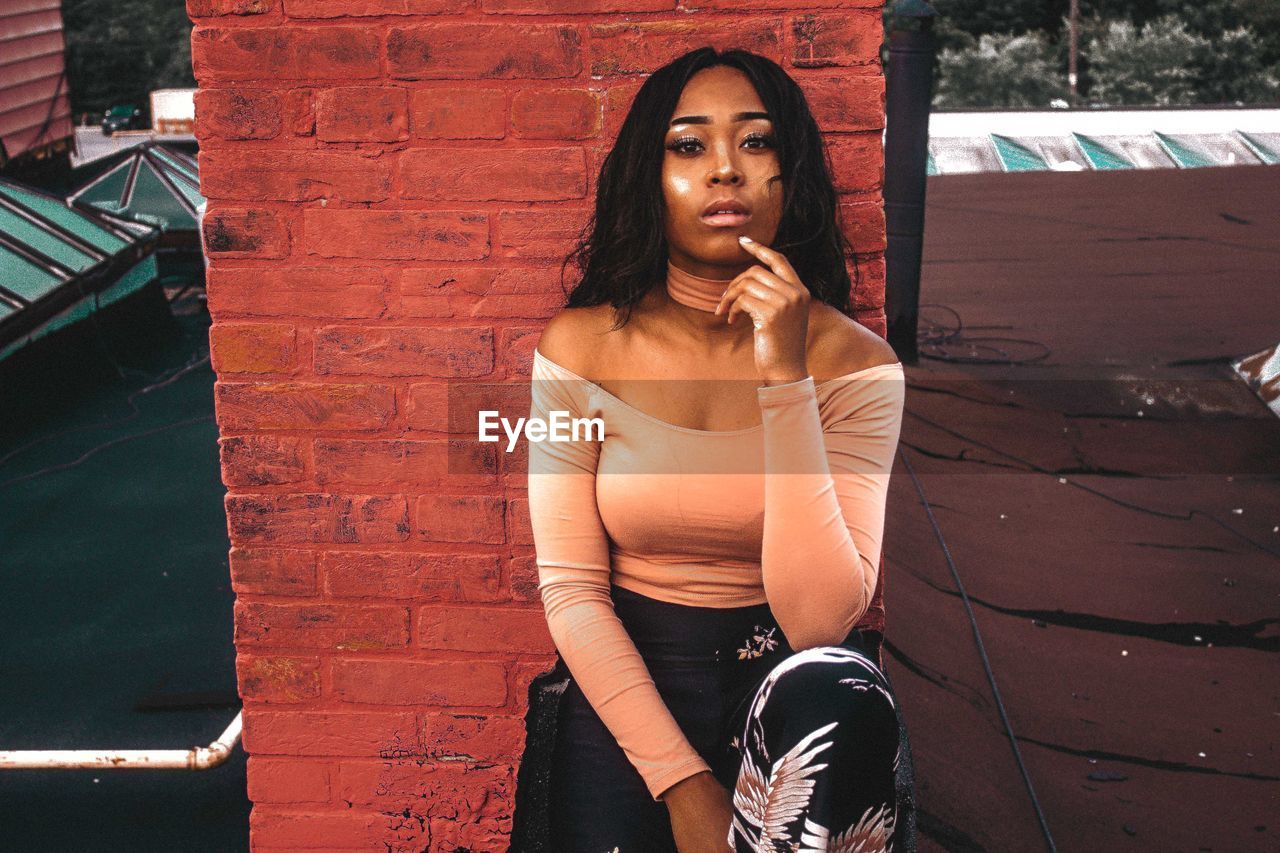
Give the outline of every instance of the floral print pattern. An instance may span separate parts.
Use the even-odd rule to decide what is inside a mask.
[[[842,740],[880,736],[881,732],[858,732],[851,729],[862,716],[836,714],[833,703],[823,703],[820,685],[847,687],[896,713],[896,707],[881,673],[865,655],[845,647],[818,647],[789,655],[770,671],[757,690],[748,713],[743,736],[734,736],[733,745],[743,755],[732,799],[734,814],[727,839],[733,850],[772,853],[882,853],[892,852],[896,814],[893,781],[900,756],[895,737],[891,767],[884,759],[884,749],[871,751],[881,759],[876,768],[849,761],[848,743],[844,752],[836,748]],[[812,696],[814,704],[809,708],[788,704],[788,713],[807,713],[817,719],[833,716],[837,718],[812,728],[775,759],[770,759],[768,744],[781,740],[781,733],[767,731],[761,716],[781,679],[789,673],[799,674],[804,669],[803,680],[794,689]],[[840,774],[840,785],[831,782],[821,790],[817,784],[824,772]],[[832,819],[839,813],[849,814],[849,804],[855,804],[852,818],[837,825]],[[830,673],[859,672],[842,678],[830,679]],[[833,802],[832,789],[840,788],[839,802]],[[822,708],[832,709],[825,717]]]
[[[737,650],[739,660],[749,659],[759,657],[778,648],[778,641],[773,634],[778,630],[776,625],[766,629],[757,624],[755,628],[755,633],[745,641],[743,646]]]

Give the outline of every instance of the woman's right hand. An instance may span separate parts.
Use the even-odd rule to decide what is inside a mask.
[[[678,782],[664,793],[662,798],[668,807],[675,841],[679,853],[734,853],[728,840],[733,814],[731,793],[708,771],[703,771]]]

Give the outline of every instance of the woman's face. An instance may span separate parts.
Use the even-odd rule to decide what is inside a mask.
[[[683,90],[666,132],[661,180],[665,204],[664,228],[671,262],[692,274],[717,279],[731,278],[758,262],[737,241],[744,234],[765,245],[773,243],[781,216],[782,189],[779,162],[774,142],[774,128],[756,91],[743,71],[728,66],[717,66],[695,73]],[[712,216],[705,211],[724,199],[734,199],[744,210],[745,214]]]

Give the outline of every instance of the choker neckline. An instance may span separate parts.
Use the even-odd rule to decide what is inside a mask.
[[[713,279],[697,276],[677,267],[668,259],[666,285],[668,293],[673,300],[688,307],[709,312],[714,312],[729,284],[733,279]]]

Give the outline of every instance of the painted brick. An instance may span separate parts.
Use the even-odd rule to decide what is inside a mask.
[[[317,699],[321,694],[320,657],[303,657],[262,655],[245,652],[237,656],[236,666],[239,695],[246,701],[273,704],[303,703]]]
[[[589,29],[591,48],[590,73],[594,76],[604,76],[651,73],[665,63],[689,51],[708,44],[720,49],[739,47],[779,61],[782,20],[766,16],[746,18],[710,19],[693,16],[687,20],[592,24]]]
[[[330,778],[333,767],[330,763],[276,757],[250,756],[248,760],[249,787],[248,792],[250,799],[257,803],[289,803],[328,802],[330,795]]]
[[[283,258],[288,254],[290,246],[289,231],[284,217],[275,210],[222,208],[208,212],[203,221],[203,235],[205,254],[211,258],[228,257]],[[200,163],[202,168],[210,152],[201,152]]]
[[[881,252],[886,248],[886,225],[883,201],[873,201],[842,204],[841,209],[845,235],[851,242],[856,253]]]
[[[400,179],[403,197],[449,201],[558,201],[584,198],[586,186],[586,162],[583,150],[577,147],[551,147],[508,149],[454,147],[445,148],[417,148],[402,153],[400,161]]]
[[[215,149],[200,152],[201,190],[209,199],[228,199],[242,201],[284,201],[301,202],[325,199],[367,202],[384,201],[390,197],[390,172],[387,163],[343,152],[307,151],[247,151]]]
[[[408,210],[404,211],[306,208],[303,212],[304,243],[307,253],[334,258],[353,258],[459,260],[485,258],[489,253],[489,225],[487,214]],[[352,233],[361,235],[361,240],[351,240]]]
[[[400,495],[349,496],[322,494],[289,494],[275,495],[229,494],[225,501],[232,542],[293,544],[306,543],[384,543],[406,541],[410,535],[406,499]]]
[[[584,208],[561,208],[550,210],[504,210],[498,215],[497,232],[498,255],[508,259],[556,261],[557,265],[573,247],[580,232],[591,214]]]
[[[796,67],[869,66],[878,74],[879,52],[884,35],[881,12],[877,7],[837,14],[828,13],[799,15],[791,20],[792,51],[791,60]]]
[[[389,76],[399,79],[447,78],[452,79],[542,79],[578,76],[582,68],[581,34],[575,27],[540,24],[476,23],[465,22],[424,24],[391,27],[387,36],[387,60]]]
[[[555,15],[618,13],[670,12],[676,9],[676,0],[480,0],[483,11],[490,13],[533,15],[541,14]],[[704,4],[699,0],[698,7]]]
[[[240,600],[235,604],[235,642],[263,645],[348,651],[361,651],[402,647],[408,644],[407,610],[402,607],[361,604],[273,604]]]
[[[191,37],[192,59],[198,82],[202,85],[213,82],[250,80],[354,80],[380,77],[381,49],[379,34],[371,28],[360,26],[293,27],[195,27]]]
[[[229,564],[234,592],[244,594],[309,596],[317,593],[317,555],[311,551],[240,547],[232,547],[229,554]]]
[[[492,330],[487,327],[453,328],[429,327],[359,327],[335,326],[316,329],[314,348],[315,371],[319,374],[368,374],[382,376],[431,376],[450,378],[484,376],[493,370]]]
[[[377,429],[385,426],[395,411],[394,391],[388,386],[368,384],[282,382],[274,383],[239,383],[218,381],[215,385],[215,410],[219,425],[223,430],[323,429]]]
[[[391,142],[408,139],[408,91],[402,88],[382,87],[341,87],[318,91],[315,98],[316,134],[318,139],[333,142]]]
[[[404,482],[427,483],[439,481],[447,472],[448,442],[443,440],[423,441],[379,439],[375,440],[317,438],[314,443],[315,477],[317,483],[362,484],[399,483]]]
[[[418,497],[416,512],[417,523],[415,528],[418,537],[426,541],[445,542],[471,542],[487,544],[503,544],[506,540],[504,521],[505,500],[501,497],[486,495],[448,495],[435,494]]]
[[[254,852],[266,849],[318,851],[389,849],[398,834],[387,828],[387,817],[379,811],[355,811],[342,807],[341,811],[300,810],[298,805],[264,804],[251,809],[249,824]]]
[[[284,111],[281,96],[274,91],[233,89],[223,90],[197,90],[194,96],[196,121],[195,134],[201,142],[213,138],[230,140],[275,139],[284,128]]]
[[[257,15],[272,11],[276,6],[277,0],[186,0],[187,15],[192,18],[236,15],[240,16]]]
[[[212,366],[219,374],[236,373],[268,373],[287,372],[296,362],[297,351],[296,330],[291,326],[255,323],[215,323],[210,328]]]
[[[508,571],[510,579],[511,596],[515,600],[529,602],[541,602],[538,586],[540,579],[535,555],[531,554],[512,558],[508,564]]]
[[[344,702],[395,705],[462,707],[502,707],[507,701],[506,669],[503,664],[471,660],[461,661],[420,661],[382,658],[364,660],[338,659],[333,662],[333,688],[335,697]]]
[[[807,101],[820,128],[826,133],[884,129],[885,123],[885,78],[879,75],[846,76],[817,77],[805,75],[802,82]]]
[[[429,139],[500,139],[506,133],[508,93],[504,90],[495,88],[457,88],[440,86],[413,90],[410,103],[410,124],[414,137]]]
[[[469,3],[465,0],[284,0],[286,13],[292,18],[333,18],[390,15],[425,15],[463,11]]]
[[[836,136],[827,142],[834,171],[833,179],[838,193],[879,193],[883,184],[883,150],[880,132]]]
[[[514,806],[515,774],[512,765],[465,764],[455,761],[422,764],[403,760],[388,762],[342,762],[338,788],[345,800],[359,804],[377,802],[380,797],[402,805],[396,813],[396,839],[413,838],[412,847],[396,848],[438,851],[500,851],[508,848]]]
[[[236,267],[219,265],[209,268],[207,275],[208,304],[211,313],[219,317],[237,315],[339,319],[379,318],[387,311],[388,272],[380,267],[363,266],[353,267],[292,266],[285,268]]]
[[[518,609],[511,607],[469,607],[426,605],[418,609],[415,621],[415,644],[423,648],[480,652],[508,652],[513,649],[534,653],[550,653],[554,651],[542,608]]]
[[[601,127],[602,96],[599,92],[577,89],[523,89],[512,96],[511,125],[513,136],[534,139],[582,139],[598,135]]]
[[[456,553],[354,552],[330,552],[321,559],[324,593],[331,598],[366,598],[370,600],[404,599],[419,601],[490,602],[500,598],[500,573],[497,555]]]
[[[400,709],[385,711],[312,711],[300,709],[268,709],[247,706],[244,711],[243,745],[248,754],[315,756],[335,756],[376,758],[392,754],[403,739],[416,737],[417,723],[414,713]]]
[[[222,436],[219,441],[223,483],[228,486],[256,486],[295,483],[301,481],[305,474],[304,441],[297,436],[261,435]]]

